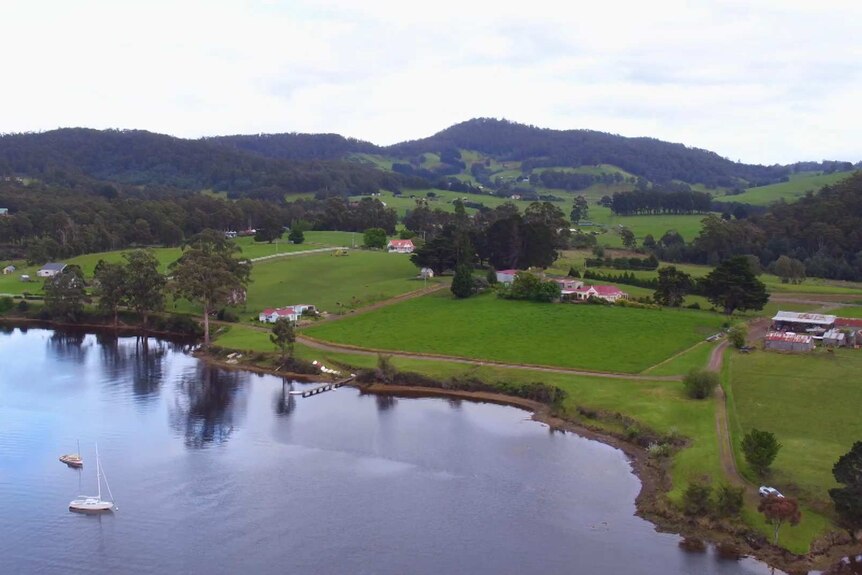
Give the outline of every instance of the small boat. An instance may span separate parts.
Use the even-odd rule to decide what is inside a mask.
[[[101,499],[101,487],[102,479],[104,479],[109,495],[113,498],[106,477],[105,477],[100,463],[98,451],[98,447],[96,444],[96,460],[97,484],[98,494],[95,496],[80,496],[76,499],[71,501],[69,505],[69,510],[76,512],[93,513],[111,511],[115,508],[113,501],[105,501]]]
[[[83,460],[80,455],[80,447],[78,443],[78,452],[73,454],[65,454],[60,456],[59,460],[65,464],[70,467],[77,468],[83,467]]]

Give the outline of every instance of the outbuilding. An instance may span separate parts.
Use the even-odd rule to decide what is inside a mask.
[[[773,329],[777,331],[789,331],[797,333],[805,332],[821,334],[831,329],[835,326],[836,316],[810,313],[802,313],[786,311],[780,311],[772,318],[773,324]]]
[[[516,276],[519,270],[511,269],[506,270],[498,270],[495,272],[498,284],[499,283],[508,285],[513,283]]]
[[[769,350],[793,352],[811,352],[814,348],[814,341],[812,336],[804,334],[800,334],[789,332],[769,331],[765,337],[764,342],[764,349]]]
[[[37,271],[37,277],[53,277],[62,272],[67,266],[67,264],[61,263],[46,263],[42,268]]]
[[[9,265],[5,267],[4,267],[2,271],[4,275],[8,275],[13,273],[16,271],[16,267],[13,265]]]

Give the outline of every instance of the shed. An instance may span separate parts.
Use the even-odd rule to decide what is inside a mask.
[[[846,345],[846,339],[845,334],[837,329],[833,328],[834,329],[829,330],[823,334],[823,345],[842,347]]]
[[[16,267],[13,265],[9,265],[5,267],[4,267],[2,271],[4,275],[8,275],[11,274],[16,271]]]
[[[790,331],[797,332],[809,330],[821,330],[821,333],[834,327],[836,320],[836,316],[810,313],[801,313],[785,311],[780,311],[772,318],[773,324],[773,328],[780,331]]]
[[[53,277],[62,272],[67,266],[66,264],[62,263],[46,263],[42,268],[37,271],[37,277]]]
[[[795,352],[811,352],[814,348],[814,341],[812,336],[804,334],[798,334],[791,332],[785,332],[771,331],[766,334],[764,341],[764,348],[768,350]]]
[[[503,284],[512,284],[519,270],[511,269],[507,270],[498,270],[494,273],[496,273],[497,282]]]

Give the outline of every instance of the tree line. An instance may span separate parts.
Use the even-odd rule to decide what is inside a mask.
[[[655,187],[650,189],[614,193],[611,198],[610,207],[613,213],[617,215],[640,215],[708,213],[711,209],[712,197],[709,193],[689,190],[666,190],[660,187]]]

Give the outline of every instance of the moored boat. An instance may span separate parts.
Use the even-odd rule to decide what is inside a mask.
[[[104,476],[99,459],[98,447],[96,444],[96,461],[97,483],[98,494],[95,496],[85,496],[81,495],[76,499],[72,500],[69,505],[69,510],[76,512],[95,512],[112,511],[115,507],[113,501],[105,501],[101,499],[101,485],[103,477],[109,494],[113,500],[107,480]]]

